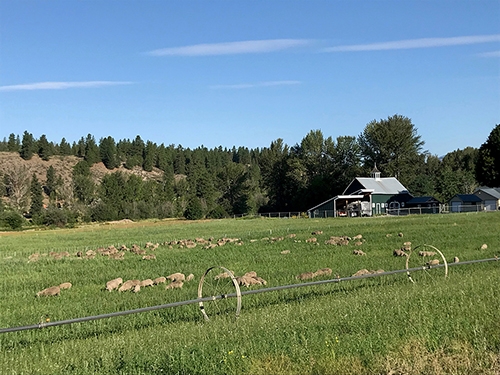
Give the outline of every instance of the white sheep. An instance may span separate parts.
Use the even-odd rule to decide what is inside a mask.
[[[61,290],[66,289],[70,289],[72,286],[73,285],[69,282],[64,282],[66,283],[61,283],[59,286],[59,287]]]
[[[54,286],[50,287],[38,292],[36,295],[37,297],[44,296],[56,296],[60,295],[60,287],[58,286]]]
[[[175,273],[166,277],[166,279],[171,280],[173,282],[179,281],[184,282],[185,280],[186,279],[184,274],[180,273]]]
[[[118,288],[123,282],[123,279],[119,277],[109,281],[106,284],[106,290],[111,291]]]

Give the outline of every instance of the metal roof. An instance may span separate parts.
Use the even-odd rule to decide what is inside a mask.
[[[358,181],[365,189],[372,189],[374,194],[387,194],[396,195],[402,193],[408,193],[408,190],[394,177],[375,178],[367,177],[358,177],[348,186],[344,192],[347,191],[354,181]]]
[[[458,194],[454,197],[458,197],[462,202],[481,202],[482,200],[480,198],[473,194]]]
[[[474,193],[481,191],[497,199],[500,199],[500,188],[480,188]]]
[[[365,197],[362,195],[338,195],[325,201],[307,210],[307,211],[311,211],[333,200],[344,199],[361,199]]]

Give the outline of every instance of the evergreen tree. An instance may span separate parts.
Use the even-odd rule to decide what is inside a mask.
[[[33,156],[36,145],[35,146],[35,141],[32,134],[31,134],[26,131],[25,131],[23,135],[22,142],[20,150],[20,156],[25,160],[30,160]]]
[[[106,168],[111,170],[119,166],[116,154],[117,153],[116,146],[114,139],[110,136],[100,139],[99,147],[100,157],[102,161]]]
[[[55,200],[56,197],[57,181],[55,170],[53,166],[49,166],[46,173],[46,183],[44,187],[45,194],[52,200]]]
[[[199,220],[203,218],[203,216],[204,218],[202,205],[199,198],[197,197],[192,197],[188,202],[184,215],[187,220]]]
[[[48,161],[50,156],[54,155],[54,149],[52,144],[48,142],[48,141],[45,135],[43,134],[38,141],[38,150],[37,152],[40,158],[45,161]]]
[[[156,144],[155,144],[150,141],[148,141],[144,149],[144,156],[143,169],[148,172],[152,171],[155,164],[156,158],[156,152],[157,148]]]
[[[7,144],[7,151],[12,152],[19,152],[20,150],[20,143],[19,136],[16,137],[14,133],[9,134],[9,138]]]
[[[59,155],[66,156],[71,155],[72,153],[71,147],[64,137],[63,137],[59,145]]]
[[[35,174],[33,174],[30,187],[30,198],[31,196],[30,212],[31,216],[35,216],[39,215],[42,211],[43,207],[43,196],[42,187]]]
[[[73,193],[76,198],[81,202],[87,205],[91,203],[94,199],[95,190],[96,188],[91,176],[90,170],[90,166],[84,159],[76,164],[73,168]]]
[[[99,148],[97,144],[96,143],[95,138],[90,134],[88,134],[86,139],[85,142],[85,151],[84,158],[90,166],[101,161],[99,152]]]

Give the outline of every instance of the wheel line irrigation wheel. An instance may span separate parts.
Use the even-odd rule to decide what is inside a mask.
[[[435,247],[431,245],[424,244],[422,245],[417,246],[409,252],[406,258],[406,265],[407,275],[409,279],[412,283],[415,283],[415,281],[412,277],[409,270],[411,268],[410,265],[410,259],[412,255],[415,252],[417,256],[419,254],[415,251],[420,247],[424,248],[427,247],[431,248],[437,252],[440,255],[443,262],[444,268],[444,278],[447,278],[448,272],[448,264],[444,255],[440,250]],[[426,270],[434,268],[441,267],[442,266],[424,265],[420,267],[422,267],[423,272],[426,272]]]
[[[204,300],[199,302],[199,307],[205,320],[210,321],[210,315],[220,315],[235,312],[235,317],[238,318],[241,310],[241,293],[238,282],[232,272],[226,268],[221,266],[215,266],[206,270],[200,280],[198,287],[198,298]],[[231,301],[234,297],[236,301]],[[222,274],[226,277],[221,277]]]

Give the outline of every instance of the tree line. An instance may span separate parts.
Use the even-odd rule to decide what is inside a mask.
[[[396,114],[385,119],[371,121],[358,136],[325,137],[321,130],[312,130],[297,144],[289,146],[280,139],[271,142],[269,147],[250,149],[246,147],[218,148],[208,149],[202,146],[194,149],[145,141],[138,135],[134,140],[127,139],[116,141],[110,136],[97,140],[90,134],[71,144],[64,138],[58,143],[50,142],[44,134],[37,140],[26,130],[22,136],[11,134],[0,143],[0,151],[15,152],[27,161],[37,154],[43,161],[55,156],[76,156],[79,160],[73,169],[70,183],[64,182],[52,167],[48,167],[44,182],[22,170],[8,170],[1,175],[2,215],[10,226],[22,224],[22,216],[30,218],[36,223],[51,225],[67,225],[81,221],[107,221],[111,220],[184,217],[188,219],[217,218],[262,212],[302,212],[342,192],[355,177],[368,176],[375,165],[385,177],[394,176],[415,196],[432,196],[445,203],[456,194],[472,193],[478,186],[500,187],[500,125],[496,125],[479,149],[469,147],[451,152],[441,158],[423,149],[424,143],[410,118]],[[92,178],[90,166],[102,162],[110,172],[97,182]],[[121,166],[129,170],[157,171],[153,180],[117,170]]]

